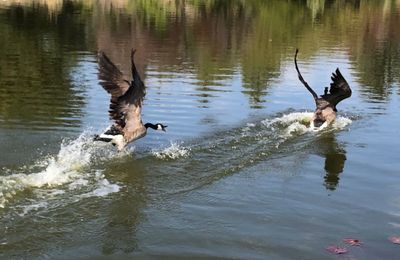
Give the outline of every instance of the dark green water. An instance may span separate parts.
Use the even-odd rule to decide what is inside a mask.
[[[138,1],[49,1],[4,1],[0,3],[0,258],[91,259],[158,258],[319,259],[398,259],[400,247],[387,240],[391,236],[400,236],[400,183],[399,131],[400,115],[400,2],[395,0],[375,1],[311,1]],[[96,52],[103,49],[123,71],[129,71],[129,52],[132,47],[137,49],[136,62],[147,89],[143,110],[144,122],[163,122],[169,127],[166,133],[152,132],[120,154],[112,146],[92,142],[90,137],[108,127],[108,94],[99,86]],[[300,48],[299,65],[306,80],[321,94],[330,81],[330,75],[338,66],[352,88],[353,96],[338,105],[339,117],[334,125],[322,131],[311,131],[305,122],[311,117],[314,106],[311,96],[297,79],[292,58],[296,48]],[[346,246],[349,252],[342,256],[332,255],[324,249],[331,245]],[[350,237],[364,241],[362,247],[350,247],[341,240]]]

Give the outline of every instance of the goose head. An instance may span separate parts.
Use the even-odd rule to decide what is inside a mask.
[[[146,123],[145,125],[146,129],[149,128],[153,129],[154,130],[161,130],[165,132],[166,130],[167,125],[164,125],[160,123],[153,124],[151,123]]]
[[[156,126],[157,126],[157,130],[161,130],[165,132],[166,132],[166,129],[165,129],[167,126],[160,123],[157,123]]]

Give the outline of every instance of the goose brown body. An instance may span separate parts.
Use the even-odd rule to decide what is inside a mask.
[[[110,141],[117,146],[120,151],[129,143],[145,136],[147,132],[148,125],[155,126],[152,124],[143,125],[141,114],[143,100],[145,96],[145,86],[140,77],[134,61],[134,55],[136,50],[132,49],[131,54],[131,80],[127,80],[119,69],[111,61],[104,52],[100,52],[98,57],[100,85],[111,95],[109,109],[109,118],[115,122],[104,134],[99,136],[96,140],[105,141]],[[155,124],[161,127],[152,127],[153,129],[165,131],[165,126],[161,124]]]

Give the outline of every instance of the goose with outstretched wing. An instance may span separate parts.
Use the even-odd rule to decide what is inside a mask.
[[[109,110],[109,118],[115,123],[101,135],[96,135],[94,139],[96,141],[110,142],[118,147],[118,150],[122,150],[129,143],[145,136],[148,128],[165,131],[166,126],[160,123],[154,124],[149,123],[143,124],[141,114],[142,105],[145,94],[145,86],[138,73],[134,61],[134,55],[136,50],[132,49],[131,54],[131,65],[132,81],[126,80],[121,72],[102,51],[98,54],[99,76],[100,84],[111,96]]]
[[[295,66],[299,79],[311,94],[312,94],[316,104],[316,109],[312,118],[311,123],[311,127],[318,127],[323,128],[327,126],[335,120],[337,111],[336,106],[339,102],[351,96],[352,92],[350,87],[337,67],[336,71],[331,75],[332,83],[330,84],[330,88],[326,87],[323,95],[319,96],[314,91],[303,78],[299,70],[297,63],[297,59],[298,49],[296,49],[295,58],[294,57]]]

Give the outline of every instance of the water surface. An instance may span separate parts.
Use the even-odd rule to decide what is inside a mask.
[[[400,234],[400,190],[397,185],[400,166],[398,152],[400,49],[400,2],[395,0],[377,1],[112,1],[3,1],[0,5],[0,175],[0,257],[5,258],[68,258],[195,257],[255,259],[314,259],[337,258],[324,249],[331,245],[347,246],[349,253],[343,258],[358,259],[395,259],[400,247],[390,242],[387,237]],[[147,87],[143,110],[143,121],[168,124],[168,133],[152,132],[120,154],[111,145],[92,142],[92,136],[108,127],[108,94],[99,86],[96,53],[101,49],[125,72],[129,71],[129,54],[132,47],[137,49],[136,61],[139,72]],[[338,66],[352,88],[353,96],[338,105],[339,116],[334,125],[322,131],[312,131],[307,123],[314,108],[312,97],[297,79],[292,58],[296,48],[300,48],[299,65],[305,79],[320,95],[330,82],[330,75]],[[341,241],[349,236],[364,241],[363,247],[350,247]]]

